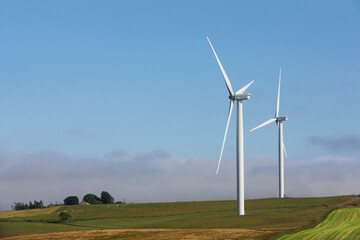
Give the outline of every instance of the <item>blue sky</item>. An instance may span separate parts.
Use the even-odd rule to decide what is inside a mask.
[[[244,105],[245,157],[277,158],[277,131],[275,125],[248,134],[248,130],[274,116],[279,68],[282,67],[282,88],[279,113],[290,117],[284,124],[284,137],[289,157],[286,161],[310,161],[330,154],[342,158],[359,159],[358,143],[360,136],[359,128],[360,76],[360,3],[356,1],[144,1],[0,1],[0,120],[0,151],[9,163],[17,161],[13,154],[35,154],[41,152],[51,152],[75,159],[100,159],[112,152],[122,152],[133,156],[160,151],[175,157],[209,159],[207,169],[215,172],[225,127],[228,108],[228,94],[218,66],[206,39],[209,35],[235,91],[254,79],[254,84],[247,90],[253,95]],[[232,161],[235,155],[235,113],[231,122],[224,156]],[[335,152],[328,148],[335,141],[341,150]],[[143,200],[139,197],[133,201]]]

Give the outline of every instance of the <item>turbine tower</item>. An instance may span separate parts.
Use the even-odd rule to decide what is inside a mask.
[[[230,101],[230,104],[228,116],[225,132],[222,146],[218,164],[216,174],[218,174],[219,169],[221,161],[229,124],[233,108],[234,101],[238,102],[237,103],[237,133],[236,137],[237,141],[237,172],[237,215],[245,215],[244,206],[244,152],[243,129],[243,114],[242,101],[250,99],[250,93],[244,93],[245,91],[254,81],[251,81],[250,83],[239,90],[234,94],[230,81],[216,53],[208,37],[207,38],[209,43],[215,56],[223,76],[226,85],[230,95],[229,97]]]
[[[284,152],[287,158],[286,148],[285,150],[285,148],[283,138],[283,131],[282,122],[288,120],[287,116],[283,117],[279,117],[279,107],[280,93],[281,73],[281,69],[280,67],[279,80],[278,91],[276,108],[275,113],[275,117],[268,120],[260,125],[256,127],[249,131],[251,132],[257,129],[267,125],[273,122],[276,122],[279,131],[278,136],[279,136],[278,143],[279,147],[278,151],[279,165],[279,198],[284,198],[284,165],[283,154]]]

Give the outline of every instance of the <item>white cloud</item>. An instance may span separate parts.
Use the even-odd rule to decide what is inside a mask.
[[[9,209],[12,203],[16,201],[27,202],[31,200],[42,200],[46,203],[57,201],[61,202],[66,196],[77,195],[80,199],[87,193],[93,193],[99,195],[104,190],[108,191],[118,200],[127,199],[125,201],[138,202],[181,201],[229,199],[236,199],[236,187],[235,162],[234,158],[223,159],[219,175],[215,175],[217,159],[193,158],[183,158],[171,156],[165,152],[159,151],[144,154],[130,155],[121,151],[114,151],[100,158],[78,158],[65,156],[57,153],[45,152],[30,154],[0,154],[0,191],[2,196],[0,200],[0,210]],[[316,196],[346,194],[350,194],[358,189],[357,183],[359,182],[360,159],[334,156],[323,156],[310,161],[301,161],[289,159],[285,159],[285,193],[290,196]],[[251,156],[245,158],[245,192],[247,198],[276,197],[278,193],[278,170],[277,159],[263,156]]]

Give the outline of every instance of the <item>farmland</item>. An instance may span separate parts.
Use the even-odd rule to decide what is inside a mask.
[[[206,239],[222,239],[226,238],[245,239],[259,239],[276,238],[287,233],[315,226],[326,218],[331,211],[338,208],[348,207],[352,209],[360,203],[359,198],[354,196],[340,196],[336,197],[312,198],[257,199],[246,201],[246,216],[236,216],[236,201],[211,201],[160,203],[93,205],[87,206],[65,206],[53,208],[34,210],[8,211],[0,212],[0,238],[15,237],[19,239],[60,239],[66,235],[68,239],[77,239],[81,238],[90,239],[130,239],[135,238],[158,239],[165,239],[170,236],[174,239],[182,239],[185,235],[191,239],[201,238]],[[67,223],[59,223],[58,214],[64,211],[70,213],[72,217],[71,221]],[[31,234],[41,234],[37,235],[25,236]],[[286,239],[291,239],[289,234]]]

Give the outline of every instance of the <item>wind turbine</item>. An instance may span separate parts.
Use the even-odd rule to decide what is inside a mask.
[[[224,79],[229,93],[230,104],[227,122],[224,137],[220,155],[216,173],[217,175],[218,173],[221,161],[229,124],[233,108],[234,101],[236,100],[237,104],[237,133],[236,137],[237,141],[237,187],[237,215],[245,215],[244,206],[244,152],[243,129],[243,114],[242,101],[250,99],[250,93],[244,93],[245,91],[254,81],[251,81],[250,83],[239,90],[234,94],[230,81],[216,53],[208,37],[207,39],[209,43],[216,58]]]
[[[279,132],[279,137],[278,142],[279,148],[278,152],[279,156],[278,155],[279,161],[279,198],[284,198],[284,165],[283,154],[284,152],[287,158],[286,148],[285,150],[285,148],[283,138],[283,131],[282,122],[288,120],[287,116],[283,117],[279,117],[279,107],[280,93],[281,73],[281,69],[280,67],[279,80],[278,91],[276,108],[275,113],[275,117],[268,120],[260,125],[256,127],[249,131],[251,132],[257,129],[267,125],[273,122],[276,122]]]

